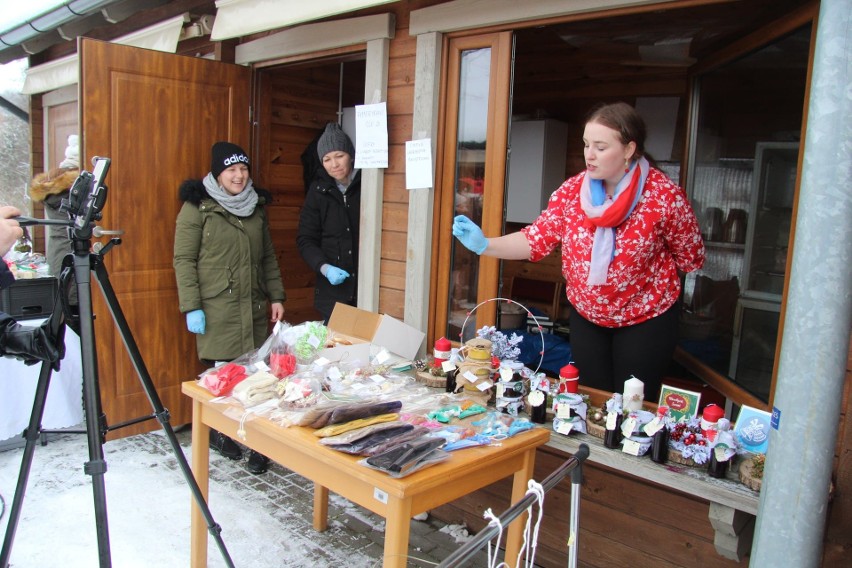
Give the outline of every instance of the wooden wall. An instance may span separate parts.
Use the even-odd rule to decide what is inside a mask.
[[[647,482],[641,482],[609,468],[590,464],[584,466],[584,483],[581,490],[579,549],[579,566],[607,568],[618,566],[659,566],[691,568],[695,566],[718,568],[744,565],[718,555],[713,544],[714,532],[709,520],[709,503],[685,494],[676,493]],[[548,493],[544,503],[544,517],[541,524],[535,561],[541,568],[561,567],[567,564],[567,538],[569,533],[570,481],[566,480]],[[435,517],[445,522],[465,525],[474,533],[487,525],[482,515],[488,507],[498,516],[509,506],[508,497],[512,492],[509,478],[431,512]],[[544,446],[536,453],[535,480],[543,480],[565,460],[565,454]]]
[[[396,16],[395,38],[391,40],[389,53],[387,98],[388,110],[389,166],[384,175],[384,199],[382,223],[379,305],[379,311],[400,319],[404,319],[404,300],[409,196],[405,186],[405,142],[412,139],[412,119],[413,115],[416,41],[408,32],[410,10],[421,7],[426,2],[396,2],[384,7],[386,11],[393,11]]]

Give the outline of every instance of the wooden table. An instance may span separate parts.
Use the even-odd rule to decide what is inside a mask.
[[[399,479],[357,463],[361,458],[324,447],[310,428],[298,427],[283,428],[264,418],[255,418],[244,422],[245,438],[240,441],[314,483],[313,527],[320,532],[327,528],[328,496],[331,491],[386,518],[383,567],[406,567],[410,524],[412,516],[442,505],[513,474],[511,503],[518,502],[526,493],[528,480],[532,477],[536,449],[550,439],[550,430],[537,428],[502,441],[501,445],[470,448],[454,452],[449,460]],[[192,456],[191,465],[201,491],[207,501],[209,485],[209,428],[214,428],[236,439],[241,409],[226,404],[210,402],[215,396],[194,381],[182,383],[182,392],[193,399]],[[191,567],[207,566],[207,526],[201,511],[193,501],[191,521]],[[524,519],[520,518],[509,526],[505,541],[507,562],[514,562],[521,548]]]

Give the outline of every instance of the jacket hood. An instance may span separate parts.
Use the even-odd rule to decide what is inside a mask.
[[[323,192],[328,192],[332,189],[337,190],[337,181],[327,173],[324,168],[320,167],[315,176],[311,185],[311,190]],[[361,169],[355,171],[355,175],[352,179],[350,186],[353,190],[357,188],[360,189],[360,185]]]
[[[36,175],[31,182],[29,189],[29,194],[32,200],[36,202],[40,202],[51,195],[56,195],[65,192],[71,188],[79,175],[79,169],[58,168]]]
[[[179,187],[179,197],[182,202],[189,202],[198,205],[205,199],[213,199],[209,194],[203,184],[202,180],[194,180],[190,179],[181,183]],[[272,203],[272,196],[270,192],[264,189],[255,186],[254,188],[258,195],[258,205],[264,205]]]

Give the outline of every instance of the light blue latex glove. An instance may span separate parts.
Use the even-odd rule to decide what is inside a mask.
[[[205,334],[206,320],[203,310],[198,309],[186,313],[187,328],[191,332],[197,334]]]
[[[459,215],[454,218],[452,229],[452,233],[465,247],[478,255],[480,255],[487,249],[489,242],[480,228],[467,217],[463,215]]]
[[[331,284],[336,286],[340,284],[351,275],[348,272],[332,265],[328,265],[325,274],[326,277]]]

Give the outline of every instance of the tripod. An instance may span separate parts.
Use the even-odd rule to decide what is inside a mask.
[[[83,376],[83,403],[89,458],[84,464],[84,472],[92,477],[96,529],[100,568],[111,567],[111,559],[104,478],[107,468],[103,452],[103,444],[108,431],[156,418],[161,424],[196,503],[206,520],[209,532],[215,540],[228,567],[234,566],[221,535],[221,527],[215,522],[173,430],[168,410],[163,407],[109,279],[102,257],[113,247],[121,243],[120,238],[114,238],[98,252],[90,252],[92,229],[91,218],[100,218],[96,209],[102,206],[105,196],[99,201],[97,193],[106,189],[99,186],[100,180],[96,178],[91,198],[86,195],[88,210],[70,221],[18,218],[22,226],[37,224],[64,224],[70,227],[73,253],[65,256],[58,300],[48,320],[49,336],[59,345],[64,345],[65,325],[70,325],[80,335]],[[151,415],[108,427],[102,409],[94,335],[91,286],[92,273],[96,279],[153,411]],[[41,423],[52,371],[59,365],[44,361],[39,374],[31,417],[24,435],[26,441],[16,488],[0,558],[0,568],[8,568],[13,543],[36,445],[41,433]],[[72,314],[67,299],[68,281],[72,273],[76,282],[79,310],[77,315]],[[95,158],[108,161],[101,174],[102,180],[109,159]]]

